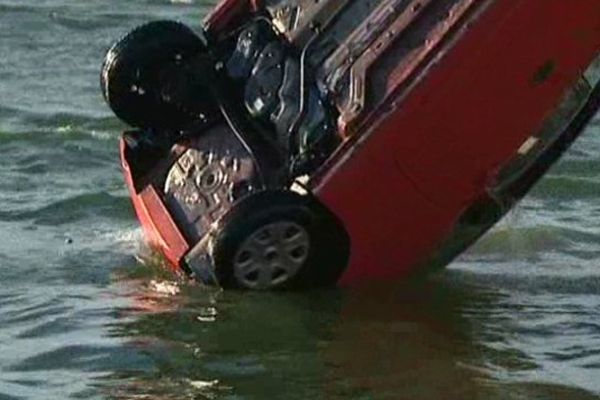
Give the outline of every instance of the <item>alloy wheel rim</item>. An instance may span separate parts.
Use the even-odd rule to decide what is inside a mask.
[[[281,221],[263,226],[252,233],[240,246],[234,257],[234,274],[237,281],[244,287],[256,290],[266,290],[280,286],[290,281],[298,272],[302,268],[308,257],[310,249],[310,238],[305,228],[295,222],[287,221]]]

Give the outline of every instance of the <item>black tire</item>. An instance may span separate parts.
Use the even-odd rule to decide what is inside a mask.
[[[219,227],[219,232],[213,243],[212,252],[216,275],[221,286],[228,288],[259,290],[285,290],[310,289],[335,285],[347,267],[349,255],[349,238],[341,223],[323,206],[314,198],[287,191],[265,191],[250,196],[239,203],[225,216]],[[287,223],[302,227],[307,234],[310,243],[305,260],[295,274],[283,282],[267,287],[257,287],[250,285],[239,279],[234,270],[235,259],[242,248],[242,244],[263,228],[278,223]]]
[[[185,88],[185,77],[184,68],[187,61],[196,56],[207,53],[207,49],[201,38],[183,24],[172,21],[154,21],[138,27],[116,43],[107,53],[101,72],[101,85],[104,98],[115,114],[122,120],[132,126],[140,128],[179,129],[188,125],[202,113],[210,114],[215,108],[212,99],[195,96],[192,100],[193,93],[178,93],[173,97],[173,86],[178,84],[177,89]]]

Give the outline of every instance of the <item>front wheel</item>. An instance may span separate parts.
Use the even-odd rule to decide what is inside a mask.
[[[349,239],[340,222],[327,210],[312,197],[285,191],[266,191],[251,196],[241,202],[222,221],[219,232],[213,244],[213,258],[217,277],[222,286],[253,290],[304,289],[334,285],[348,265]]]

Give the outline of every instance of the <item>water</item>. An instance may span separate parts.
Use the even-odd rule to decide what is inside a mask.
[[[133,256],[144,250],[118,166],[117,133],[122,127],[105,108],[98,90],[98,72],[104,51],[112,41],[137,24],[156,18],[175,18],[197,25],[209,2],[152,0],[0,0],[0,245],[0,399],[388,399],[600,399],[600,229],[600,178],[600,122],[596,121],[571,152],[512,214],[477,246],[445,272],[411,288],[397,284],[304,294],[254,294],[223,293],[183,284],[156,267],[139,265]]]

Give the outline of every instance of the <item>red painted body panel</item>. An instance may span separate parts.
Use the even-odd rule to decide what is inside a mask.
[[[514,156],[523,142],[539,131],[569,88],[573,85],[596,56],[600,47],[600,5],[597,0],[515,0],[493,2],[432,67],[419,83],[406,94],[398,109],[384,120],[369,121],[369,128],[338,153],[335,161],[316,184],[315,193],[345,224],[352,241],[351,262],[341,284],[350,284],[364,279],[405,276],[425,261],[450,235],[463,211],[477,199],[486,194],[486,189],[493,184],[497,171]]]
[[[136,214],[142,226],[145,238],[148,243],[159,251],[162,252],[174,269],[179,270],[183,258],[190,249],[189,245],[176,225],[158,194],[152,185],[148,185],[140,193],[136,192],[131,172],[125,152],[125,143],[123,138],[120,143],[121,160],[126,182],[129,190]]]

